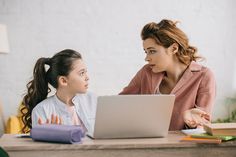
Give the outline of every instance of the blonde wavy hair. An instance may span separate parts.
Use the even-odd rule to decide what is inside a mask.
[[[141,36],[142,40],[146,40],[147,38],[151,38],[155,40],[157,44],[167,48],[173,44],[173,43],[177,43],[179,47],[178,51],[176,54],[179,61],[187,65],[188,65],[192,62],[190,61],[195,61],[204,59],[203,57],[199,56],[197,52],[197,48],[189,45],[189,40],[186,34],[175,25],[179,22],[174,22],[170,20],[164,19],[157,23],[153,22],[146,24],[143,28],[141,32]]]

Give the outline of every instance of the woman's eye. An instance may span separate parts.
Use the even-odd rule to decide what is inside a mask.
[[[151,54],[153,54],[157,52],[155,50],[151,50],[150,53]]]

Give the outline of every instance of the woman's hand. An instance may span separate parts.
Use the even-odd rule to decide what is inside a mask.
[[[192,108],[194,109],[190,109],[185,111],[183,117],[184,115],[184,122],[191,128],[197,128],[195,127],[199,128],[203,126],[203,124],[211,123],[210,122],[210,115],[206,113],[206,112],[202,110],[197,108]]]
[[[44,123],[40,117],[39,116],[38,123],[39,124],[41,125],[42,124],[57,124],[61,125],[62,123],[62,118],[56,115],[56,117],[53,113],[51,116],[51,121],[47,118],[46,122]]]

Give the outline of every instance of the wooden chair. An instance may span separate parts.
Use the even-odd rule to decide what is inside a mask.
[[[23,103],[21,102],[18,108],[18,111],[16,115],[11,115],[8,119],[6,124],[6,128],[5,132],[9,134],[19,134],[23,133],[22,130],[22,129],[24,125],[22,119],[22,114],[20,110],[22,109],[23,105]]]

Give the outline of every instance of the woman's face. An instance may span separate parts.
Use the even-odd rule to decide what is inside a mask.
[[[157,44],[155,40],[151,38],[147,38],[147,39],[143,41],[143,47],[146,54],[145,61],[147,61],[150,67],[154,73],[162,72],[167,70],[168,67],[172,60],[172,56],[170,52],[169,48],[166,48]]]
[[[71,71],[67,77],[67,85],[70,91],[74,93],[85,93],[87,91],[88,87],[88,82],[89,78],[87,74],[87,70],[86,66],[83,61],[84,60],[79,59],[77,60],[75,60],[72,66],[73,66]]]

